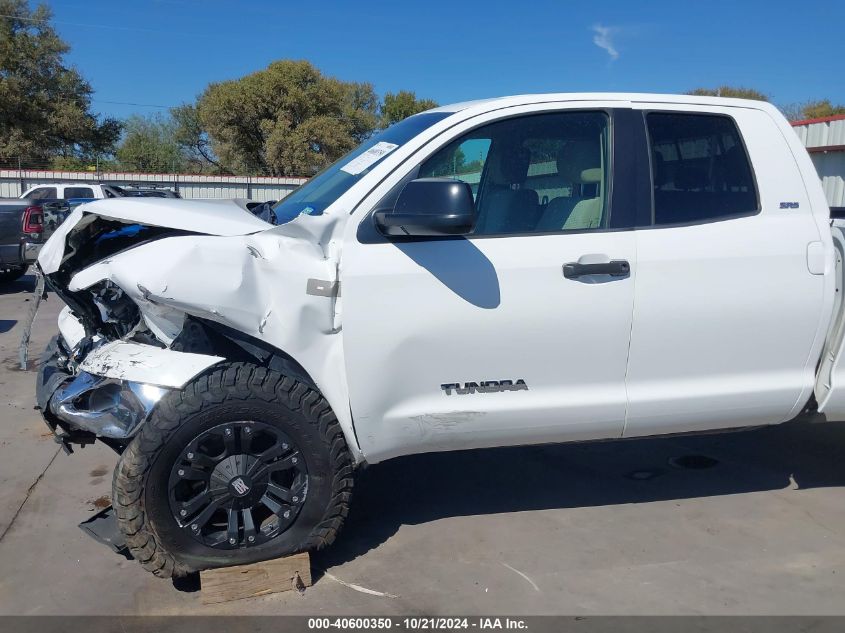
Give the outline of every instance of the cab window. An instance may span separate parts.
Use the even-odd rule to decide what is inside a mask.
[[[482,136],[473,135],[458,140],[439,151],[433,158],[428,160],[420,169],[419,178],[434,177],[447,177],[457,179],[469,184],[473,192],[474,198],[477,202],[479,187],[484,166],[490,149],[491,139]]]
[[[653,112],[646,115],[651,148],[654,224],[659,225],[705,222],[757,213],[759,206],[752,170],[736,124],[729,116],[719,115]]]
[[[419,177],[447,176],[462,180],[473,186],[479,219],[474,235],[490,235],[557,232],[597,229],[607,227],[608,117],[604,112],[563,112],[510,118],[475,129],[441,149],[420,166]]]
[[[54,187],[39,187],[30,192],[27,198],[34,200],[57,199],[57,189]]]
[[[94,194],[92,188],[88,187],[65,187],[64,194],[65,199],[81,198],[94,198]]]

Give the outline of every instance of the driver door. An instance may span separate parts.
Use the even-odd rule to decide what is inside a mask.
[[[391,178],[367,200],[348,225],[342,267],[344,351],[355,430],[366,458],[372,462],[407,453],[621,436],[626,411],[625,371],[631,327],[636,259],[633,232],[620,229],[626,197],[613,200],[615,225],[610,216],[609,174],[625,170],[611,170],[611,111],[598,108],[524,114],[517,116],[488,115],[457,126],[457,130]],[[479,218],[476,231],[464,237],[392,241],[373,235],[370,212],[384,204],[383,197],[410,177],[449,176],[467,181],[473,187]],[[564,274],[564,265],[626,260],[630,272],[620,277],[603,274]]]

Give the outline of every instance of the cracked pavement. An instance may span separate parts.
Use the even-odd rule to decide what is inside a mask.
[[[357,483],[348,524],[334,546],[313,556],[315,584],[300,597],[295,591],[217,605],[202,606],[198,592],[177,591],[170,582],[159,580],[87,537],[76,525],[107,503],[115,454],[98,443],[64,456],[34,409],[34,370],[19,371],[17,348],[34,281],[32,275],[0,289],[0,396],[4,405],[0,427],[0,614],[512,614],[815,614],[845,614],[845,464],[845,424],[794,424],[734,434],[505,449],[409,457],[367,468]],[[36,359],[55,329],[60,303],[53,295],[42,305],[33,329],[30,357]],[[682,469],[670,465],[671,458],[701,454],[718,460],[710,469]]]

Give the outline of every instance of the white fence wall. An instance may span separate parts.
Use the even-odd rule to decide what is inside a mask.
[[[0,170],[0,197],[18,197],[30,187],[44,183],[68,182],[113,184],[119,186],[131,185],[165,187],[178,191],[183,198],[248,198],[260,201],[275,200],[282,198],[308,179],[301,178],[188,175],[120,173],[116,172],[101,173],[61,171],[27,170]]]
[[[845,116],[837,115],[793,123],[793,128],[809,152],[821,180],[830,207],[845,207]]]
[[[837,151],[839,152],[811,153],[810,155],[820,177],[829,205],[833,207],[845,207],[845,151]]]

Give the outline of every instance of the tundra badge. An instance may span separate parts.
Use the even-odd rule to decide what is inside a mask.
[[[441,384],[441,389],[447,396],[452,394],[453,392],[459,395],[463,395],[475,393],[490,393],[508,391],[515,391],[528,390],[528,387],[524,379],[517,379],[516,381],[510,380],[492,380],[476,382],[454,383],[447,383]]]

